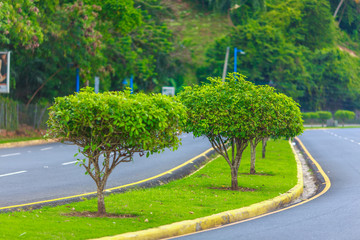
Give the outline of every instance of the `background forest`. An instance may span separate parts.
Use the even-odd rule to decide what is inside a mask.
[[[93,86],[95,75],[100,77],[100,91],[120,90],[127,86],[124,80],[133,75],[135,91],[160,92],[162,86],[174,86],[178,92],[183,86],[205,82],[208,76],[221,76],[223,70],[226,48],[230,47],[228,73],[234,70],[234,47],[241,49],[246,53],[237,57],[237,70],[256,84],[267,84],[292,97],[300,103],[303,111],[348,109],[355,110],[360,108],[360,0],[160,0],[85,0],[81,1],[63,0],[40,1],[36,0],[6,0],[0,2],[0,51],[11,51],[11,91],[9,95],[1,95],[26,104],[35,103],[51,103],[55,97],[67,95],[75,92],[75,81],[76,69],[80,70],[81,87],[88,85]]]

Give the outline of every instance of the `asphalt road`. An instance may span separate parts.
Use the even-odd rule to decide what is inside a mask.
[[[313,157],[322,167],[329,177],[331,182],[331,188],[323,195],[311,201],[287,210],[249,221],[226,226],[224,227],[179,238],[184,239],[208,240],[213,239],[219,240],[240,239],[263,240],[267,239],[286,240],[290,239],[293,240],[314,239],[318,240],[345,239],[360,239],[360,129],[330,129],[328,130],[314,130],[306,131],[300,138]]]
[[[89,175],[85,175],[85,168],[75,165],[76,159],[73,155],[78,152],[78,148],[73,145],[67,145],[59,143],[50,144],[17,148],[0,149],[0,207],[4,207],[58,198],[96,191],[96,185]],[[182,134],[182,144],[177,151],[164,150],[164,153],[151,155],[148,159],[144,156],[140,157],[136,154],[133,162],[120,164],[112,173],[109,178],[107,188],[115,187],[145,179],[167,171],[208,150],[211,146],[207,139],[203,138],[194,138],[192,134]]]

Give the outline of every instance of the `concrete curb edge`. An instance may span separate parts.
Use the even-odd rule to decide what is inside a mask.
[[[303,191],[304,184],[303,181],[303,176],[301,163],[290,140],[289,142],[297,163],[297,174],[298,182],[291,190],[272,199],[257,203],[247,207],[228,211],[192,220],[183,221],[150,229],[134,232],[126,233],[114,236],[100,238],[98,239],[105,240],[140,239],[144,240],[144,239],[148,240],[166,238],[188,234],[207,229],[214,228],[224,225],[248,219],[262,215],[276,210],[296,199],[300,197]]]

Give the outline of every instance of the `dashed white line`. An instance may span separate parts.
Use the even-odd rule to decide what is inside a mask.
[[[40,149],[40,151],[44,151],[53,149],[53,147],[46,147],[48,148],[44,148]]]
[[[74,161],[70,162],[62,163],[62,165],[67,165],[74,164],[78,161]]]
[[[0,177],[4,177],[14,175],[24,173],[28,171],[19,171],[17,172],[9,173],[1,175],[0,176]]]
[[[0,155],[0,157],[6,157],[19,155],[22,153],[14,153],[10,154]]]

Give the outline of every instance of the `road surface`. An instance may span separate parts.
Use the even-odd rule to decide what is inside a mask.
[[[89,175],[85,175],[85,168],[75,165],[76,159],[74,155],[78,150],[77,146],[58,143],[17,148],[0,149],[0,208],[10,206],[64,197],[96,191],[96,185]],[[121,163],[113,172],[110,176],[107,186],[108,188],[115,187],[145,179],[169,170],[198,155],[212,147],[206,138],[193,138],[193,134],[182,134],[182,144],[177,151],[173,151],[167,150],[160,154],[151,155],[148,159],[144,156],[140,157],[136,154],[133,162],[127,163]]]

